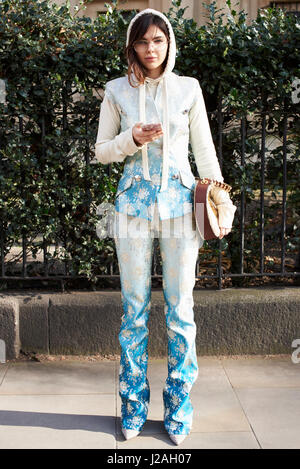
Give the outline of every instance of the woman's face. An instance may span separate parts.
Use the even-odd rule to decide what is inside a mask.
[[[135,51],[142,65],[152,73],[156,70],[161,73],[162,68],[162,64],[166,57],[168,50],[168,46],[167,37],[161,29],[154,25],[150,25],[147,31],[143,37],[137,42],[136,46]],[[150,57],[153,60],[149,60]]]

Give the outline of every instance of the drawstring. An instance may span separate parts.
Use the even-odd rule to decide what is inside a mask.
[[[168,99],[167,82],[166,76],[162,78],[163,92],[163,162],[162,177],[160,191],[166,190],[168,186],[169,153],[169,130],[168,107]],[[145,105],[146,101],[145,90],[145,83],[139,86],[139,113],[141,122],[146,123],[146,114]],[[143,175],[145,180],[151,181],[151,178],[149,172],[147,142],[142,148],[142,155]]]
[[[165,76],[163,82],[163,161],[162,178],[160,191],[166,190],[168,186],[168,179],[169,157],[169,122],[168,115],[169,117],[168,110],[168,100],[167,81]]]
[[[144,123],[146,123],[145,101],[145,83],[140,85],[139,92],[139,105],[140,121]],[[142,147],[142,157],[143,171],[144,179],[151,181],[148,164],[147,143]]]

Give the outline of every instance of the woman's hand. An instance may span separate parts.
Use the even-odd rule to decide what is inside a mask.
[[[144,123],[140,122],[136,124],[135,124],[132,130],[133,139],[137,145],[143,145],[146,143],[152,142],[154,140],[161,137],[163,134],[162,128],[160,123],[156,124],[148,124],[144,125],[142,124]]]
[[[220,228],[220,232],[219,239],[221,239],[228,234],[231,230],[230,228],[218,227]]]

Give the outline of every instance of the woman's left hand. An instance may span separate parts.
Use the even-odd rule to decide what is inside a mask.
[[[220,232],[219,239],[221,239],[228,234],[231,230],[232,229],[228,228],[220,227]]]

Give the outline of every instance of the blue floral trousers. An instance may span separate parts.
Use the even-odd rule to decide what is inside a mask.
[[[119,336],[121,351],[119,374],[119,394],[121,398],[121,411],[122,427],[128,429],[141,430],[147,418],[150,395],[150,389],[147,377],[148,354],[147,350],[149,330],[147,326],[151,304],[151,270],[153,250],[153,238],[158,236],[162,263],[163,287],[165,304],[164,309],[168,339],[168,374],[163,391],[164,415],[164,424],[167,431],[173,434],[188,434],[192,427],[193,409],[189,395],[193,384],[198,377],[198,370],[195,339],[196,335],[196,325],[194,321],[193,303],[193,290],[195,283],[195,268],[199,250],[204,242],[195,228],[192,212],[174,219],[160,221],[158,214],[158,209],[156,204],[152,221],[115,212],[115,232],[114,237],[119,264],[123,312]]]

